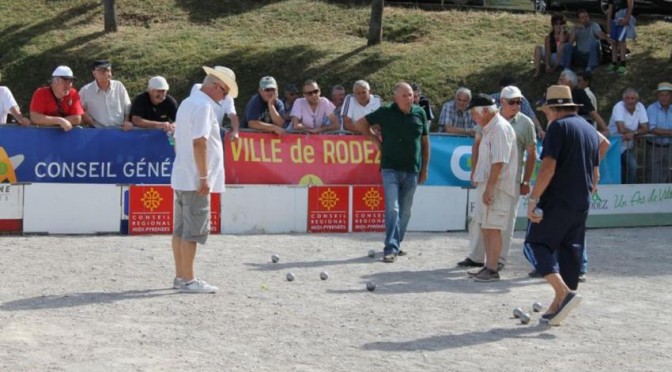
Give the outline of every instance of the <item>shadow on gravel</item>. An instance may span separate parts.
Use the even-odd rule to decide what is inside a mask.
[[[497,328],[487,331],[483,331],[458,334],[440,335],[428,337],[410,341],[390,342],[373,342],[362,345],[362,349],[366,350],[389,351],[393,352],[408,351],[436,351],[448,349],[467,347],[475,345],[498,342],[504,339],[513,338],[536,340],[552,340],[556,338],[554,334],[545,333],[549,328],[547,325],[523,325],[513,328]]]
[[[382,263],[379,257],[377,259],[366,256],[362,257],[360,257],[338,260],[329,260],[307,261],[285,262],[273,263],[269,262],[265,263],[246,263],[244,264],[251,267],[258,271],[273,271],[284,270],[290,268],[308,268],[328,266],[351,264],[360,264],[375,263],[377,262]]]
[[[376,286],[375,294],[383,294],[388,295],[397,294],[437,292],[476,293],[480,294],[485,293],[507,293],[516,287],[545,284],[541,280],[522,277],[508,279],[504,273],[504,278],[498,282],[484,283],[479,283],[468,277],[465,270],[460,268],[446,268],[433,270],[415,271],[400,271],[380,272],[369,275],[362,276],[363,282],[373,282]],[[328,290],[328,293],[341,294],[367,292],[363,284],[362,289],[334,290]]]
[[[91,304],[103,304],[129,300],[133,300],[144,299],[162,296],[178,294],[175,290],[163,288],[159,289],[135,290],[119,292],[91,292],[57,295],[41,296],[29,298],[6,302],[0,305],[0,310],[5,311],[19,311],[49,309],[67,308],[90,305]]]

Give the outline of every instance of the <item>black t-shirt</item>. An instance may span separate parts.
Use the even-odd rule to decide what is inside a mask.
[[[424,96],[420,96],[420,98],[418,104],[421,108],[422,107],[425,112],[427,120],[430,121],[434,120],[434,117],[430,102],[428,98]]]
[[[578,114],[587,120],[592,120],[590,113],[596,110],[596,108],[592,106],[592,102],[587,94],[584,89],[578,88],[574,88],[572,91],[572,96],[574,103],[583,105],[578,108]]]
[[[165,100],[157,105],[152,103],[148,92],[143,92],[134,98],[131,107],[131,116],[138,116],[146,120],[162,122],[174,122],[175,120],[178,106],[176,101],[172,96],[167,95]]]
[[[543,144],[541,159],[548,156],[556,160],[555,172],[548,186],[542,195],[539,203],[542,210],[545,203],[558,202],[575,211],[585,211],[589,209],[593,178],[593,168],[599,165],[599,140],[596,130],[584,119],[575,114],[554,121],[549,124]]]

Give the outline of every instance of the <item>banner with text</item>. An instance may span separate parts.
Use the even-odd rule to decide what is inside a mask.
[[[385,203],[383,187],[379,185],[369,185],[365,186],[352,186],[352,232],[385,232]]]
[[[349,208],[350,204],[349,193],[349,186],[314,186],[308,188],[308,223],[307,230],[310,232],[348,232],[349,226]]]

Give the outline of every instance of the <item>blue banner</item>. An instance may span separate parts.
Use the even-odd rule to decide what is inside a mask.
[[[59,128],[0,126],[0,182],[80,183],[169,184],[174,152],[165,133],[159,130],[135,130],[127,132],[109,129],[88,129],[76,128],[69,132],[64,132]],[[470,187],[471,155],[472,138],[441,135],[430,135],[431,153],[427,185]],[[611,146],[601,165],[601,184],[620,184],[620,136],[612,136]]]
[[[169,184],[174,156],[174,152],[165,133],[159,130],[135,130],[127,132],[109,129],[91,129],[75,128],[69,132],[65,132],[59,128],[39,128],[5,127],[0,129],[0,182],[79,183]]]

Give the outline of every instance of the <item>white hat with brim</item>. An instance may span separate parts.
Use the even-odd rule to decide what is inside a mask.
[[[659,83],[657,88],[656,93],[663,91],[672,91],[672,83],[666,82],[663,82]]]
[[[58,66],[54,71],[53,70],[52,77],[59,77],[61,78],[74,80],[76,79],[74,76],[72,69],[67,66],[60,65],[62,66]]]
[[[545,103],[541,106],[536,109],[542,111],[545,107],[577,107],[584,106],[581,104],[574,104],[572,97],[571,90],[568,86],[562,85],[553,85],[548,87],[546,95]]]
[[[229,87],[229,95],[233,98],[237,98],[238,94],[238,88],[233,71],[229,69],[225,70],[222,68],[217,69],[211,68],[207,66],[202,66],[206,74],[215,78],[219,80],[225,84]]]

